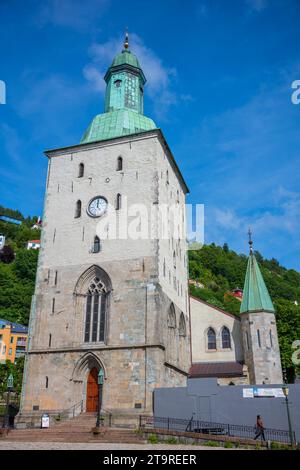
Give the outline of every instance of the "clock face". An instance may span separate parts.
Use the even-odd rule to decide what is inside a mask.
[[[88,206],[87,213],[92,217],[99,217],[105,213],[108,204],[106,199],[104,197],[98,196],[91,200]]]

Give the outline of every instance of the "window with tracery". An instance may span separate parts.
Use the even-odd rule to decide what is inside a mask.
[[[84,342],[103,342],[105,339],[106,315],[107,305],[107,290],[105,284],[98,277],[94,277],[88,289],[86,301],[86,312],[85,325]]]

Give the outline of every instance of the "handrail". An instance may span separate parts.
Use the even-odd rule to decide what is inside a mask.
[[[75,411],[80,405],[81,413],[83,410],[83,400],[81,400],[81,401],[75,404],[69,408],[66,409],[61,411],[59,414],[61,417],[61,415],[65,415],[70,416],[68,415],[73,414],[73,418],[75,415]]]
[[[254,439],[255,435],[255,430],[253,426],[214,422],[190,419],[163,417],[152,416],[152,417],[140,415],[140,428],[164,429],[177,431],[180,432],[187,432],[188,428],[192,433],[212,434],[220,434],[233,437]],[[290,435],[288,430],[264,428],[264,432],[266,440],[288,443],[290,443]],[[294,432],[294,442],[296,442],[296,437]]]

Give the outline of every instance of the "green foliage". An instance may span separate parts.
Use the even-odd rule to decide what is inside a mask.
[[[152,444],[157,444],[159,442],[158,437],[156,434],[150,434],[148,437],[148,442]]]
[[[24,366],[24,356],[16,359],[15,363],[11,363],[10,361],[6,361],[5,364],[0,364],[0,398],[7,389],[7,380],[11,372],[14,378],[14,390],[20,395],[22,383],[23,370]]]
[[[13,262],[8,265],[0,261],[0,318],[26,325],[28,325],[31,301],[34,290],[35,279],[37,264],[38,250],[27,250],[26,247],[28,240],[40,238],[40,230],[31,230],[31,227],[38,217],[29,217],[25,219],[20,212],[4,208],[0,206],[0,214],[6,215],[17,218],[22,221],[22,225],[17,225],[10,223],[0,221],[0,233],[5,235],[7,244],[13,248],[15,252],[15,258]]]
[[[206,441],[202,444],[205,446],[214,447],[219,447],[220,445],[220,443],[216,441]]]
[[[234,314],[239,315],[240,301],[231,295],[223,295],[237,287],[243,287],[247,263],[246,255],[239,255],[230,249],[226,243],[222,247],[213,244],[204,246],[198,251],[189,251],[189,266],[190,278],[203,284],[204,288],[199,288],[190,284],[190,291],[191,295]],[[288,270],[279,264],[277,260],[273,258],[269,260],[263,258],[259,252],[255,251],[256,258],[259,263],[262,273],[276,310],[277,326],[283,367],[286,368],[289,381],[293,381],[296,372],[300,373],[300,367],[296,368],[292,361],[292,342],[300,339],[300,306],[294,304],[296,300],[300,305],[300,273],[292,269]]]
[[[164,441],[166,444],[170,444],[173,445],[178,444],[178,440],[176,438],[172,437],[169,438],[168,438]]]
[[[292,343],[296,340],[300,340],[300,306],[288,300],[282,299],[276,299],[274,303],[276,311],[276,319],[280,350],[281,354],[282,366],[286,369],[288,381],[293,381],[296,372],[300,373],[300,367],[293,364],[292,359],[292,354],[294,350],[292,350]]]
[[[15,257],[13,249],[8,245],[5,245],[1,251],[0,252],[0,262],[7,264],[9,264],[13,261]]]
[[[228,441],[226,443],[225,441],[224,448],[233,448],[234,446],[234,444],[232,442]]]

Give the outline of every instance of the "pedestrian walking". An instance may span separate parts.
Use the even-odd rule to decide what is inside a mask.
[[[257,418],[255,428],[255,435],[254,440],[255,440],[259,437],[261,437],[261,440],[265,441],[264,428],[264,424],[262,419],[260,415],[257,415]]]

